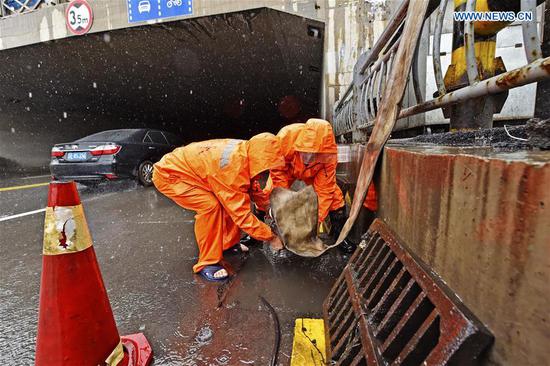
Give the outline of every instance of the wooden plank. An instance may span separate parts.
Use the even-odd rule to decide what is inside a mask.
[[[400,104],[403,98],[412,61],[424,20],[429,0],[415,0],[409,2],[406,19],[402,36],[396,55],[395,60],[380,108],[363,159],[349,217],[344,226],[336,243],[341,243],[348,235],[358,215],[366,196],[367,189],[371,182],[378,157],[392,131],[401,108]]]

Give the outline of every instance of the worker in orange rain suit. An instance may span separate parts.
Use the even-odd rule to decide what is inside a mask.
[[[270,169],[275,169],[285,165],[282,157],[279,138],[271,134],[264,133],[253,137],[249,141],[226,139],[213,140],[194,143],[177,149],[166,155],[154,165],[153,182],[158,190],[184,208],[195,211],[195,235],[199,250],[199,258],[192,270],[210,281],[222,281],[228,277],[228,273],[220,264],[224,251],[238,244],[242,230],[257,240],[269,241],[273,248],[282,248],[282,243],[267,225],[256,218],[251,211],[250,189],[263,189],[268,178]]]
[[[305,124],[299,123],[288,125],[282,128],[277,135],[281,140],[282,151],[285,159],[285,167],[272,169],[270,177],[271,181],[264,193],[264,197],[255,201],[260,211],[266,211],[269,204],[268,198],[272,187],[290,188],[295,180],[301,180],[308,185],[312,185],[318,197],[318,222],[322,223],[329,214],[331,221],[331,233],[333,237],[337,238],[346,220],[344,198],[341,190],[336,183],[337,147],[332,127],[329,122],[321,119],[309,119]],[[354,244],[346,240],[338,247],[345,252],[352,252],[355,248]]]

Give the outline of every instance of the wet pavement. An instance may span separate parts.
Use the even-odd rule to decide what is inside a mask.
[[[293,258],[275,259],[268,249],[260,246],[252,247],[249,255],[233,254],[226,258],[237,273],[230,282],[224,285],[207,283],[191,273],[191,269],[197,258],[197,250],[193,233],[193,213],[183,210],[151,188],[144,188],[129,182],[121,182],[94,189],[79,187],[95,248],[120,334],[143,332],[151,343],[155,354],[154,365],[267,365],[271,356],[274,338],[273,324],[267,309],[259,300],[260,295],[270,302],[277,312],[281,325],[281,349],[279,356],[279,365],[289,365],[294,319],[298,317],[321,317],[322,302],[346,262],[335,250],[316,259]],[[46,206],[47,186],[33,188],[0,192],[0,287],[0,365],[33,364],[38,308],[44,212],[13,218],[8,216],[37,210]],[[36,178],[32,180],[2,181],[1,187],[14,186],[44,182],[47,178]]]

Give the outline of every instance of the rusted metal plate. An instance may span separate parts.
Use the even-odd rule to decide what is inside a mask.
[[[329,360],[338,365],[459,365],[472,364],[479,355],[493,340],[492,334],[464,305],[454,293],[408,249],[383,221],[377,219],[372,225],[326,299],[323,307]]]
[[[381,104],[374,123],[374,128],[370,137],[364,157],[352,204],[350,215],[336,243],[341,243],[348,235],[360,211],[373,175],[377,160],[384,145],[390,136],[401,108],[400,104],[403,98],[414,53],[422,27],[429,1],[425,0],[410,1],[401,39],[393,64]]]
[[[497,131],[483,131],[484,140],[468,134],[453,134],[452,139],[460,138],[462,147],[393,143],[385,148],[383,161],[378,179],[380,207],[378,214],[421,259],[443,278],[468,306],[491,330],[495,337],[495,343],[488,355],[490,364],[536,366],[548,363],[550,336],[548,324],[550,304],[550,212],[550,151],[518,150],[520,142],[508,137],[502,128]],[[511,135],[519,136],[521,132],[510,130]],[[487,147],[487,141],[500,147]],[[454,144],[450,139],[442,144]],[[523,130],[521,137],[528,137]],[[463,146],[479,144],[474,147]]]

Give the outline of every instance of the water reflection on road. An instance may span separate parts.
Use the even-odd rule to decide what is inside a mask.
[[[225,258],[237,273],[230,284],[221,287],[217,284],[206,283],[190,271],[198,256],[193,231],[193,213],[183,210],[151,188],[145,188],[128,181],[94,188],[79,187],[86,215],[94,241],[94,245],[120,333],[124,334],[143,332],[152,344],[155,354],[155,365],[266,365],[270,359],[274,334],[269,313],[260,303],[258,296],[263,296],[273,305],[281,321],[281,343],[280,364],[288,364],[295,318],[305,316],[320,317],[323,299],[346,261],[335,250],[317,259],[291,258],[274,260],[269,251],[260,246],[252,247],[247,258],[234,254]],[[33,364],[38,305],[43,227],[43,213],[0,222],[0,350],[0,365]],[[45,205],[47,192],[46,187],[20,192],[14,197],[20,205],[32,209]]]

